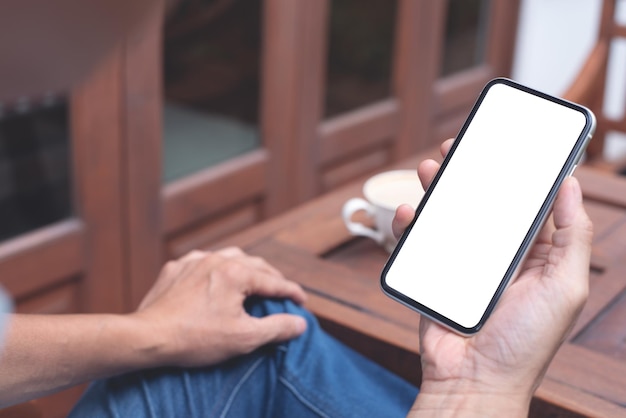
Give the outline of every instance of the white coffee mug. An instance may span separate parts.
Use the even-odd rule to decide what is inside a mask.
[[[352,198],[344,204],[342,212],[343,219],[347,228],[353,235],[369,237],[385,248],[388,252],[392,251],[397,243],[392,231],[392,222],[396,208],[402,204],[408,204],[415,208],[423,196],[424,192],[417,175],[416,170],[395,170],[377,174],[366,181],[363,187],[363,194],[365,198]],[[375,230],[352,220],[352,216],[359,211],[363,211],[374,220]]]

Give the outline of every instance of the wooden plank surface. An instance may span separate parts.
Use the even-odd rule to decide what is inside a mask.
[[[617,360],[580,346],[572,344],[564,344],[559,351],[548,369],[546,376],[560,383],[574,387],[602,398],[626,409],[626,363]]]
[[[626,207],[626,182],[622,176],[620,176],[584,166],[580,166],[575,172],[575,176],[580,182],[586,198],[600,202],[605,202],[615,206]]]
[[[579,332],[586,332],[593,322],[607,307],[612,301],[626,289],[626,264],[620,263],[619,265],[607,267],[603,272],[598,273],[592,271],[590,282],[590,286],[588,299],[574,328],[571,335],[575,338],[579,338]]]
[[[163,206],[163,229],[166,234],[171,234],[179,231],[191,225],[197,224],[227,207],[260,198],[266,188],[266,179],[269,162],[269,155],[265,150],[259,149],[240,157],[228,161],[216,166],[166,185],[162,194]]]
[[[599,396],[595,395],[569,384],[556,381],[546,376],[535,394],[535,398],[531,404],[529,416],[534,417],[561,417],[565,416],[582,417],[620,418],[624,416],[624,410],[623,406]],[[563,413],[564,410],[569,413]]]
[[[620,361],[626,364],[626,285],[623,285],[621,293],[609,303],[604,311],[582,335],[576,339],[576,343]],[[626,275],[624,270],[621,275]]]
[[[0,277],[2,277],[2,284],[13,297],[18,300],[33,292],[47,288],[58,282],[79,274],[84,270],[84,259],[82,250],[85,237],[84,225],[78,219],[69,219],[18,237],[0,245]],[[37,260],[36,264],[32,260]]]

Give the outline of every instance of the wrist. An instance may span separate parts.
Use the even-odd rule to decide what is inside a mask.
[[[431,416],[442,417],[499,417],[503,416],[512,417],[527,417],[532,396],[532,391],[524,390],[520,388],[511,388],[495,386],[487,386],[474,382],[456,382],[424,382],[416,399],[408,415],[410,417],[427,417]]]
[[[139,369],[150,368],[169,365],[169,359],[172,351],[168,342],[168,337],[155,324],[148,320],[145,320],[139,313],[131,313],[133,314],[120,315],[119,320],[123,324],[120,329],[124,330],[121,335],[120,343],[124,344],[129,350],[129,369]]]

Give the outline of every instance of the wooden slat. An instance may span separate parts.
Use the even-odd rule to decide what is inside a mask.
[[[299,96],[298,109],[298,124],[292,138],[297,138],[301,140],[300,145],[296,153],[289,157],[291,164],[287,167],[289,175],[293,173],[298,173],[299,184],[291,192],[296,199],[295,203],[302,203],[320,194],[319,183],[315,175],[319,169],[319,141],[317,135],[318,126],[323,117],[323,105],[325,90],[326,67],[327,57],[327,33],[329,10],[329,0],[316,0],[318,1],[296,2],[301,5],[298,20],[300,27],[300,42],[296,56],[300,70],[299,86],[296,92]]]
[[[11,295],[17,299],[36,291],[50,286],[57,282],[79,274],[84,268],[84,257],[83,250],[85,237],[83,224],[75,219],[70,219],[5,242],[0,247],[0,275],[3,284]]]
[[[511,73],[515,52],[515,48],[519,18],[521,0],[510,0],[508,1],[494,1],[489,4],[491,11],[487,25],[490,36],[483,32],[480,36],[484,37],[486,60],[492,68],[492,72],[497,76],[509,76]]]
[[[264,4],[264,49],[262,77],[262,135],[264,143],[269,148],[275,163],[270,168],[269,176],[271,191],[266,207],[267,213],[271,215],[311,198],[319,192],[317,179],[318,153],[317,129],[321,118],[326,62],[326,30],[328,10],[328,0],[307,1],[267,0]]]
[[[432,86],[439,75],[444,31],[442,30],[445,2],[435,2],[407,0],[399,0],[396,23],[393,69],[393,85],[394,97],[398,100],[400,107],[400,117],[397,140],[395,141],[392,158],[396,161],[428,147],[431,127],[433,124],[431,106],[433,93]]]
[[[279,179],[289,165],[277,162],[287,162],[290,155],[293,155],[301,139],[294,136],[295,127],[298,121],[296,114],[299,98],[299,66],[293,52],[299,50],[298,23],[298,2],[282,0],[264,0],[262,72],[260,114],[263,145],[269,149],[276,161],[269,174],[270,184],[274,186],[271,192],[271,198],[266,201],[266,210],[268,215],[273,215],[292,205],[291,190],[298,185],[295,174],[284,179],[280,187],[276,187]]]
[[[561,347],[547,371],[546,377],[561,383],[572,386],[621,406],[626,406],[626,364],[590,350],[573,344],[566,343]]]
[[[602,315],[593,322],[593,326],[586,330],[580,337],[576,339],[576,343],[598,352],[604,353],[608,356],[626,363],[626,327],[624,323],[626,316],[626,284],[621,294],[612,301],[602,313]],[[622,275],[626,275],[626,271],[622,271]]]
[[[544,379],[535,394],[535,399],[532,404],[529,416],[534,417],[563,417],[561,416],[587,417],[620,418],[624,416],[624,410],[622,406],[598,396],[572,386],[569,384],[556,381],[548,377]],[[549,405],[537,405],[537,400],[541,400]],[[553,405],[561,410],[554,411]],[[572,411],[568,414],[564,414],[563,411]],[[549,411],[545,411],[546,407],[549,407]]]
[[[210,221],[181,232],[168,240],[168,245],[167,258],[177,258],[194,249],[206,247],[213,243],[218,239],[225,236],[233,234],[251,226],[259,220],[260,212],[258,203],[253,203],[240,209],[216,217]]]
[[[613,31],[614,35],[621,38],[626,38],[626,26],[616,26]]]
[[[511,69],[516,32],[520,0],[514,0],[505,2],[494,2],[490,4],[486,29],[479,41],[484,43],[484,62],[472,68],[467,69],[438,80],[435,86],[435,100],[432,105],[436,116],[440,121],[442,117],[455,117],[458,112],[464,113],[476,100],[478,93],[489,80],[497,76],[509,76]]]
[[[163,229],[165,233],[169,234],[194,224],[235,204],[256,199],[260,197],[267,187],[268,153],[262,148],[240,157],[232,159],[218,165],[166,185],[163,191],[164,218],[163,223]]]
[[[390,152],[389,148],[380,148],[372,150],[365,150],[362,155],[355,156],[352,160],[346,161],[335,167],[330,167],[323,173],[321,181],[323,191],[328,191],[338,187],[365,174],[371,175],[389,165],[391,161]]]
[[[79,288],[77,280],[70,280],[51,289],[49,288],[44,291],[44,293],[36,295],[32,297],[17,301],[16,311],[22,313],[49,314],[60,314],[81,312],[81,304]]]
[[[129,304],[131,308],[136,306],[155,280],[161,267],[162,251],[161,174],[162,154],[162,27],[164,16],[164,0],[156,0],[150,10],[125,43],[123,78],[124,88],[124,116],[125,171],[126,175],[125,194],[127,221],[125,227]]]
[[[436,125],[436,129],[433,131],[431,139],[432,143],[438,143],[445,139],[451,138],[455,138],[458,134],[463,124],[467,117],[467,112],[460,112],[454,116],[449,116],[445,117],[440,121]]]
[[[486,64],[469,69],[438,80],[435,85],[436,100],[432,103],[433,111],[437,114],[446,114],[461,109],[466,113],[465,109],[469,109],[476,99],[479,93],[486,83],[495,76],[493,68]]]
[[[618,207],[608,205],[592,200],[586,199],[584,203],[585,209],[593,224],[594,232],[594,243],[598,242],[610,235],[614,232],[615,227],[626,221],[626,215],[623,209]]]
[[[72,92],[71,111],[74,186],[77,215],[83,220],[86,227],[85,242],[85,270],[80,288],[81,305],[90,312],[121,312],[129,308],[125,295],[124,247],[122,243],[124,234],[122,210],[123,194],[123,158],[122,71],[123,51],[117,46],[87,79]]]
[[[626,263],[623,262],[618,264],[608,264],[604,271],[598,274],[594,274],[591,279],[588,299],[582,312],[571,334],[573,338],[580,338],[576,336],[585,328],[589,326],[595,318],[602,313],[606,306],[626,288]]]
[[[609,48],[608,42],[604,41],[596,44],[583,66],[575,78],[576,82],[572,84],[566,92],[561,96],[567,100],[587,106],[592,106],[596,102],[598,94],[601,94],[602,86],[602,78],[601,74],[605,71]]]
[[[399,121],[399,110],[397,100],[391,99],[370,105],[325,121],[320,125],[319,134],[320,145],[319,156],[321,164],[331,164],[335,161],[345,158],[361,151],[365,148],[370,148],[378,146],[390,141],[392,137],[396,135]]]
[[[605,38],[611,36],[614,32],[616,25],[615,16],[616,4],[616,0],[604,0],[603,3],[600,20],[599,31],[599,38]]]
[[[626,209],[626,182],[623,177],[613,173],[609,173],[584,166],[579,166],[574,175],[580,182],[585,198],[612,204]]]
[[[622,222],[615,225],[613,229],[609,235],[602,237],[602,239],[595,243],[593,248],[593,252],[596,256],[601,258],[606,263],[612,263],[626,256],[626,218]]]

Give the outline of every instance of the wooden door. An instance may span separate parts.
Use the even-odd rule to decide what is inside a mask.
[[[276,142],[275,152],[279,160],[286,159],[273,171],[285,170],[274,177],[285,179],[276,210],[281,210],[307,200],[361,175],[372,172],[455,134],[481,88],[492,77],[509,75],[514,45],[519,1],[504,2],[481,0],[443,0],[423,2],[408,0],[323,0],[312,2],[295,2],[288,0],[266,0],[265,5],[268,30],[265,49],[263,112],[268,115],[263,134]]]
[[[163,5],[126,44],[124,56],[125,150],[128,178],[128,216],[131,298],[135,305],[152,283],[163,260],[203,246],[336,187],[360,175],[374,171],[456,133],[481,87],[492,77],[509,73],[519,2],[442,0],[425,2],[409,0],[327,0],[311,1],[271,0],[199,2],[183,1],[167,12]],[[231,146],[241,138],[223,139],[218,132],[233,129],[250,133],[237,152],[217,162],[211,161],[214,151],[206,146],[208,142]],[[172,170],[173,155],[180,152],[191,166]],[[189,128],[202,125],[191,142],[179,125]],[[336,61],[354,50],[360,54],[338,66]],[[470,50],[469,59],[461,53]]]
[[[268,126],[284,117],[269,110],[264,99],[270,95],[268,81],[271,44],[277,35],[269,20],[277,11],[266,2],[252,1],[181,2],[177,8],[166,11],[162,3],[126,43],[124,49],[125,150],[127,174],[128,253],[132,262],[129,267],[130,298],[135,306],[152,284],[164,259],[174,257],[253,224],[286,207],[285,189],[290,179],[283,176],[282,166],[289,156],[283,154],[289,140],[268,135]],[[243,102],[244,110],[238,108],[240,102],[230,103],[229,90],[240,88],[242,83],[253,83],[252,91]],[[237,43],[238,37],[255,37],[251,45]],[[245,139],[221,134],[225,132],[245,132]],[[211,54],[218,48],[227,46],[222,55]],[[211,59],[196,59],[205,52]],[[225,158],[213,158],[223,152]],[[176,80],[180,72],[184,80]]]
[[[421,2],[406,0],[391,2],[368,0],[372,8],[381,8],[369,18],[374,24],[390,14],[394,20],[393,35],[382,48],[389,50],[380,56],[390,60],[386,74],[387,79],[386,95],[353,107],[343,112],[330,112],[332,89],[338,90],[341,85],[333,85],[333,42],[341,42],[349,33],[341,35],[340,31],[351,31],[348,23],[335,28],[331,25],[325,51],[320,52],[320,58],[327,56],[330,62],[320,59],[322,76],[319,89],[326,91],[324,116],[309,133],[310,141],[318,144],[318,162],[312,170],[318,174],[318,180],[309,191],[309,196],[335,187],[359,175],[378,170],[386,165],[455,135],[482,86],[492,77],[509,75],[514,45],[519,1],[508,2],[481,0],[444,0]],[[342,4],[351,3],[347,0],[331,0],[326,2],[331,16],[342,12]],[[354,1],[348,6],[356,13],[363,4]],[[371,28],[372,24],[363,18],[361,25]],[[389,36],[383,29],[380,36]],[[369,70],[366,64],[360,72]],[[320,21],[321,33],[325,32]]]

